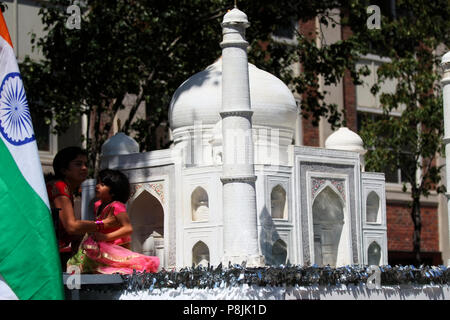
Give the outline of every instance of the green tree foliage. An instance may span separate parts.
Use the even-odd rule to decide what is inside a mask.
[[[335,104],[328,103],[322,84],[331,85],[339,83],[347,72],[355,84],[361,84],[360,76],[369,74],[368,68],[356,69],[356,63],[363,54],[374,53],[390,58],[390,62],[379,68],[378,82],[373,89],[374,95],[386,79],[397,79],[396,93],[380,95],[384,113],[384,120],[366,124],[361,134],[370,152],[366,159],[368,168],[379,171],[401,168],[411,187],[412,204],[411,213],[415,226],[414,250],[420,250],[420,195],[427,196],[431,190],[442,191],[440,184],[440,169],[435,162],[436,154],[442,154],[442,107],[438,85],[439,72],[437,48],[439,44],[449,45],[449,29],[450,5],[448,0],[408,0],[386,1],[349,0],[295,1],[246,0],[238,2],[238,7],[248,15],[251,24],[246,37],[250,41],[249,60],[259,67],[279,77],[301,96],[300,106],[304,117],[311,117],[315,125],[324,116],[334,128],[346,123],[346,118]],[[165,1],[145,0],[122,0],[107,2],[96,0],[81,2],[81,29],[68,29],[65,25],[69,15],[66,11],[68,4],[66,0],[49,0],[41,11],[42,20],[47,33],[42,39],[36,39],[36,44],[44,54],[44,61],[25,60],[21,66],[29,102],[42,116],[56,121],[56,132],[63,132],[84,114],[88,115],[90,131],[85,133],[91,157],[91,164],[95,164],[101,146],[110,133],[113,116],[124,107],[123,102],[128,93],[137,97],[121,130],[128,133],[133,129],[143,151],[153,150],[157,145],[154,132],[158,125],[167,121],[170,99],[178,86],[191,75],[202,70],[220,56],[221,22],[223,16],[233,5],[232,1],[216,0]],[[318,18],[323,26],[348,28],[353,31],[341,41],[324,43],[320,30],[311,35],[295,28],[298,42],[287,45],[273,40],[271,36],[276,29],[293,28],[293,22],[300,21],[304,22]],[[382,9],[381,29],[367,28],[368,17],[367,6],[378,3]],[[132,120],[141,102],[145,102],[147,118],[133,123]],[[297,61],[302,64],[301,75],[292,75],[290,66]],[[403,110],[401,117],[393,117],[392,110]]]
[[[299,35],[298,55],[302,66],[302,74],[293,80],[296,86],[297,91],[304,94],[301,104],[302,110],[313,115],[313,123],[318,123],[319,116],[325,116],[333,126],[345,125],[347,119],[341,115],[336,105],[326,103],[325,98],[327,93],[320,86],[318,77],[322,77],[324,85],[332,85],[342,80],[345,73],[349,74],[355,85],[362,84],[361,77],[369,75],[368,67],[357,69],[356,64],[361,56],[371,53],[391,60],[381,65],[377,72],[377,83],[371,88],[372,94],[379,94],[383,113],[382,117],[364,124],[360,133],[369,151],[366,157],[367,170],[386,172],[401,170],[404,183],[404,190],[411,193],[411,216],[414,226],[413,246],[417,264],[421,263],[420,252],[422,223],[420,201],[421,196],[427,197],[431,191],[444,192],[445,188],[441,181],[441,168],[435,160],[438,155],[443,156],[442,136],[443,132],[443,113],[439,82],[441,71],[439,67],[440,57],[450,46],[450,2],[443,0],[432,1],[418,0],[364,1],[354,0],[333,3],[330,8],[339,8],[339,15],[333,15],[330,10],[319,14],[318,18],[323,25],[332,25],[340,24],[343,30],[347,28],[351,30],[347,37],[335,43],[326,43],[318,41],[311,41],[307,36]],[[380,28],[368,28],[371,12],[367,11],[368,5],[378,5],[381,9]],[[398,83],[393,93],[380,92],[380,87],[388,80],[393,80]]]
[[[154,130],[160,123],[167,121],[168,105],[175,90],[182,82],[195,73],[200,71],[220,57],[221,28],[220,23],[226,11],[232,8],[230,1],[211,0],[207,1],[185,1],[123,0],[106,3],[102,1],[86,1],[78,4],[81,9],[81,29],[70,29],[65,26],[70,14],[66,12],[68,5],[66,0],[52,0],[45,3],[40,13],[47,34],[42,38],[35,40],[35,44],[43,53],[44,61],[25,60],[21,66],[29,102],[49,122],[52,117],[56,122],[55,130],[59,133],[63,132],[84,114],[89,115],[89,131],[85,133],[91,157],[91,163],[95,165],[98,151],[110,132],[114,115],[124,107],[123,102],[128,93],[137,97],[121,130],[127,133],[134,128],[143,151],[155,149]],[[313,18],[327,2],[316,7],[312,5],[299,6],[295,1],[246,1],[238,6],[250,16],[251,25],[246,36],[251,42],[250,61],[290,82],[290,75],[286,67],[293,63],[295,49],[272,41],[270,35],[274,30],[290,26],[298,11],[302,9],[302,17]],[[132,124],[133,117],[142,101],[146,106],[147,118]]]
[[[369,152],[366,158],[367,166],[370,170],[381,171],[401,171],[403,189],[411,194],[410,213],[414,225],[413,246],[417,265],[421,263],[420,255],[422,222],[420,197],[427,197],[432,191],[444,193],[445,187],[441,181],[441,168],[435,159],[439,155],[444,156],[444,149],[442,144],[443,128],[443,110],[439,82],[441,71],[439,67],[440,57],[450,45],[448,16],[450,12],[450,2],[446,1],[396,1],[396,15],[383,15],[380,29],[372,33],[372,37],[367,39],[374,51],[384,57],[388,57],[390,61],[380,66],[377,73],[378,81],[372,88],[373,94],[380,94],[380,102],[384,112],[380,120],[367,120],[361,133]],[[395,80],[397,84],[394,92],[388,93],[379,91],[381,86],[386,80]]]

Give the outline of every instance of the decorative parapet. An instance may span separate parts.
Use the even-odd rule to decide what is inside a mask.
[[[222,118],[222,119],[226,117],[237,116],[244,117],[250,119],[253,114],[253,111],[251,110],[229,110],[225,111],[221,111],[220,114]]]
[[[157,273],[136,273],[132,275],[81,275],[81,290],[70,290],[66,287],[66,297],[70,299],[91,300],[104,299],[117,300],[138,299],[142,300],[181,299],[197,300],[212,299],[247,299],[270,300],[310,299],[325,300],[329,299],[352,300],[416,300],[420,299],[441,300],[450,300],[450,269],[444,266],[424,266],[417,268],[410,266],[344,266],[339,268],[291,265],[274,267],[254,268],[238,265],[231,265],[227,268],[219,267],[200,266],[193,268],[184,268],[180,270],[163,270]],[[66,286],[71,275],[63,274],[63,281]],[[377,271],[380,278],[378,285],[376,277],[372,280]],[[371,274],[375,267],[375,273]]]
[[[243,176],[239,177],[236,176],[232,177],[221,177],[220,179],[222,183],[230,183],[237,182],[250,183],[255,182],[257,178],[256,176]]]

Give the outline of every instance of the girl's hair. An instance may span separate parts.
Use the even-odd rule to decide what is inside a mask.
[[[130,196],[130,184],[127,176],[118,170],[104,169],[99,172],[98,176],[97,181],[102,183],[109,187],[111,196],[113,200],[119,201],[125,203],[127,202]]]
[[[68,168],[70,162],[76,158],[80,155],[87,156],[87,152],[79,147],[71,146],[72,147],[67,147],[59,151],[54,158],[53,162],[54,178],[58,179],[62,179],[65,177],[62,171]]]

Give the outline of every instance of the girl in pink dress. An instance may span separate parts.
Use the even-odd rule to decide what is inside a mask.
[[[133,229],[124,203],[127,201],[130,195],[130,185],[127,177],[121,172],[117,170],[105,169],[99,172],[96,188],[96,196],[99,200],[94,205],[96,216],[95,222],[98,226],[99,231],[93,235],[86,236],[81,244],[79,252],[69,260],[68,265],[76,265],[80,268],[82,273],[99,273],[110,274],[114,273],[131,274],[135,270],[139,272],[156,272],[159,265],[159,258],[154,256],[148,256],[134,252],[130,250],[131,236]],[[102,222],[105,217],[112,213],[119,223],[119,227],[111,228],[105,228]]]
[[[104,241],[125,247],[125,248],[130,249],[131,236],[133,229],[126,211],[126,207],[124,203],[128,200],[130,193],[130,186],[127,178],[121,171],[106,169],[101,171],[98,176],[96,188],[96,196],[99,200],[94,204],[94,208],[96,215],[96,223],[104,218],[111,210],[118,221],[120,225],[120,227],[106,229],[100,227],[99,234],[96,234],[95,238],[99,241]]]

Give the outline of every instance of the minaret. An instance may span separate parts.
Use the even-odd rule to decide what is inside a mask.
[[[446,180],[447,190],[446,194],[448,206],[447,211],[448,216],[450,217],[450,50],[442,58],[442,65],[444,73],[441,81],[443,93],[443,100],[444,122],[444,136],[443,141],[445,145],[446,165]],[[447,264],[450,264],[450,258],[447,262]],[[450,241],[450,239],[446,240]]]
[[[259,251],[257,223],[256,195],[255,184],[256,178],[254,168],[254,149],[252,135],[252,114],[250,100],[248,64],[247,51],[248,43],[245,39],[245,30],[249,25],[246,14],[235,7],[224,16],[222,24],[223,31],[222,54],[222,109],[220,113],[222,120],[223,148],[223,174],[221,178],[223,185],[223,221],[224,255],[221,262],[226,266],[230,262],[234,264],[240,264],[245,261],[247,266],[255,267],[264,265],[264,260]]]

